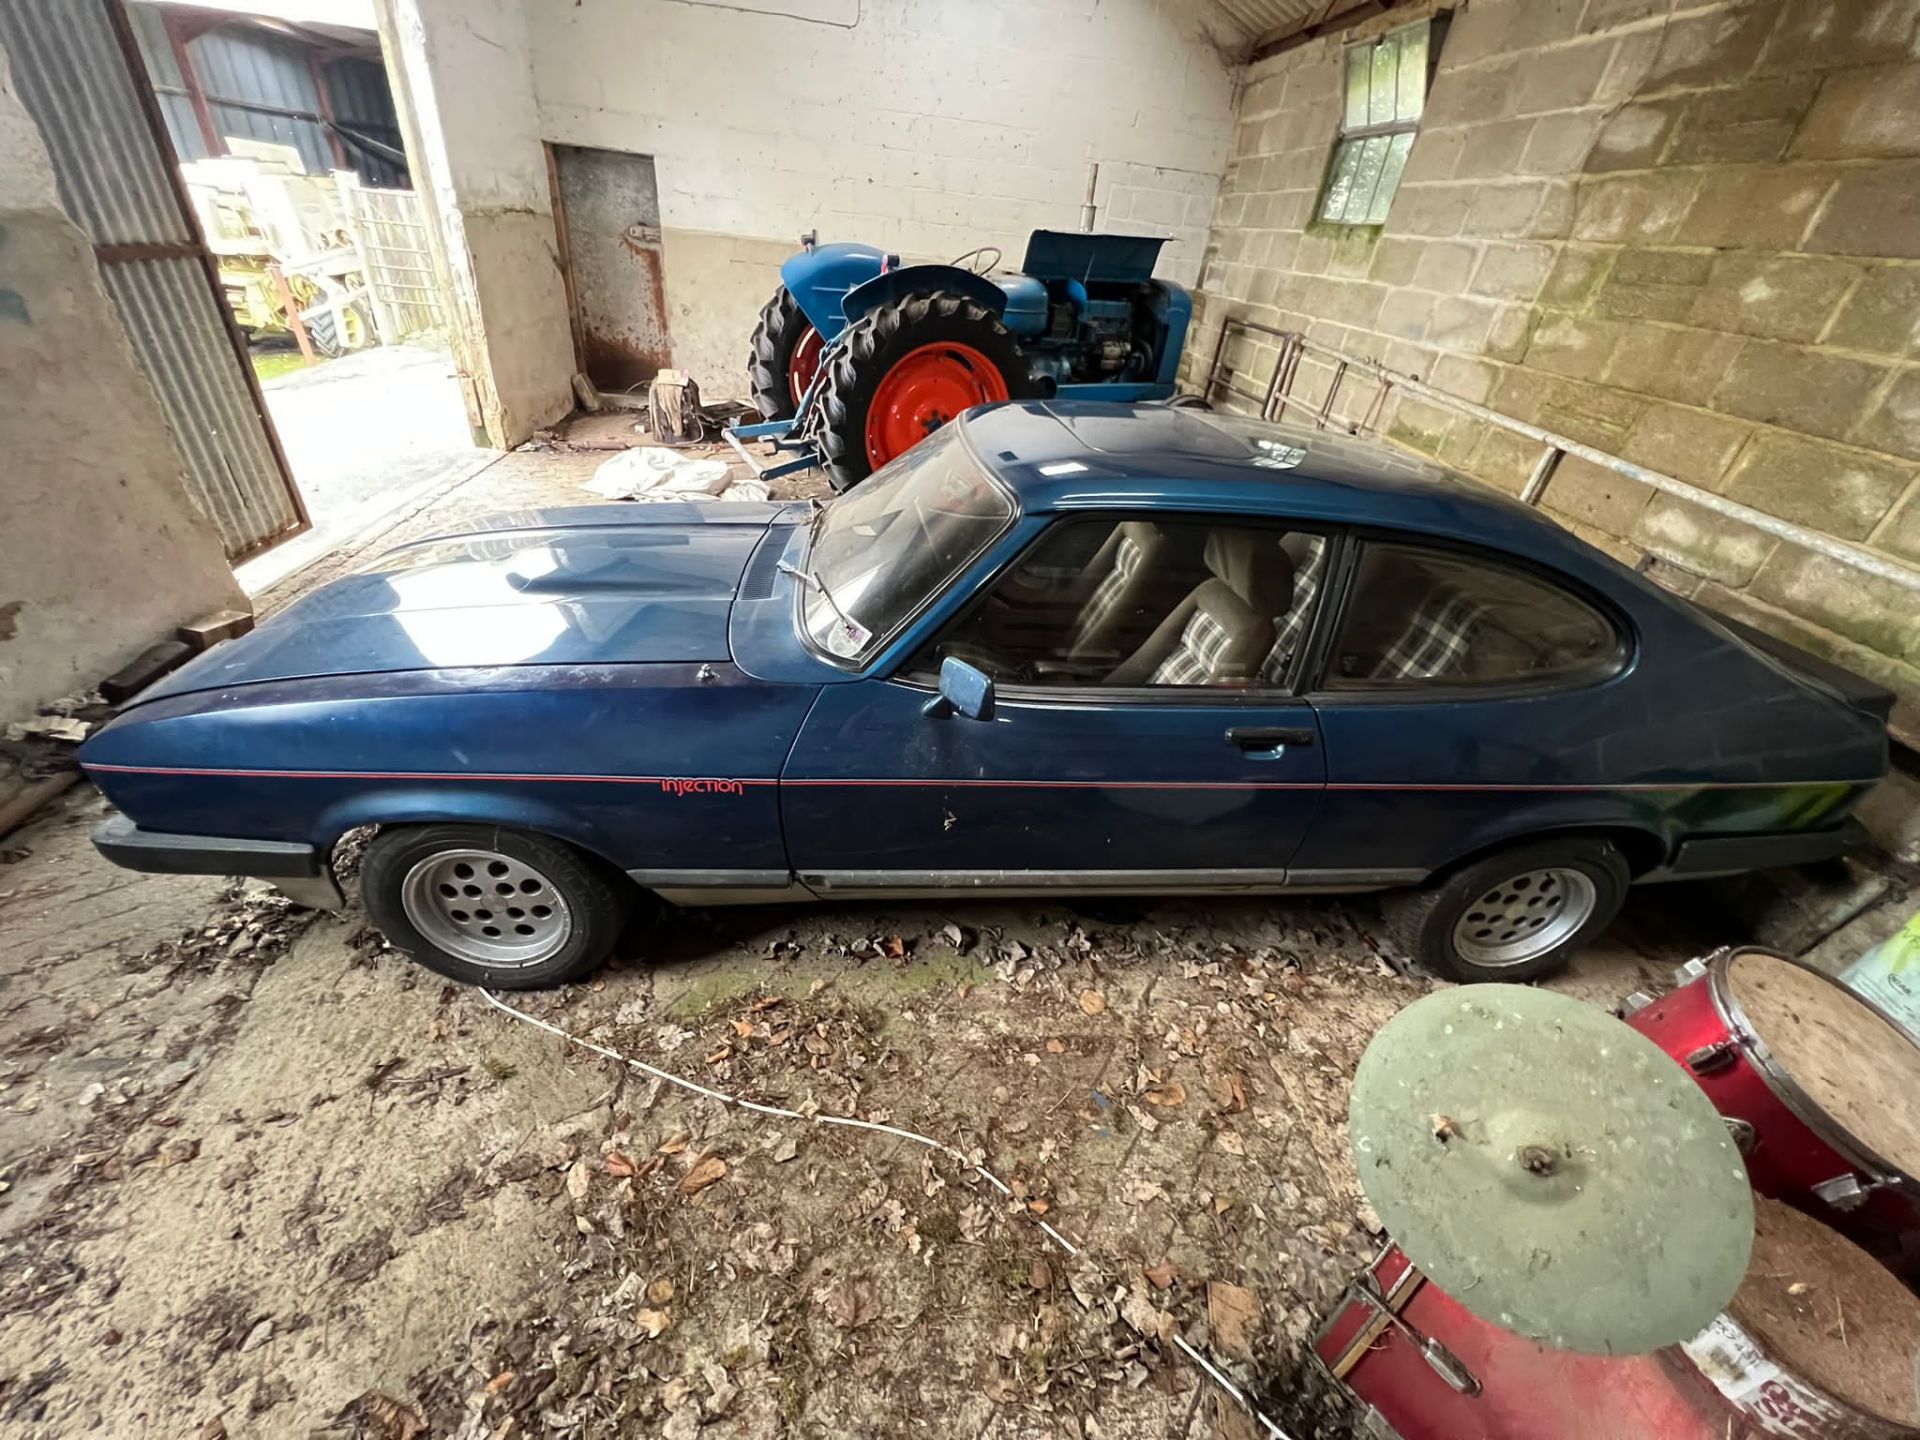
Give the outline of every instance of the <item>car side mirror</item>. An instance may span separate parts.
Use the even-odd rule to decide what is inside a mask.
[[[995,691],[993,679],[976,667],[956,657],[948,656],[942,662],[939,680],[939,693],[927,702],[923,713],[936,718],[957,714],[973,720],[992,719]]]

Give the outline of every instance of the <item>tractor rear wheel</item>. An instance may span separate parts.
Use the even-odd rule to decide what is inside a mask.
[[[753,404],[765,420],[793,419],[799,404],[818,369],[823,348],[823,340],[788,289],[782,286],[764,307],[752,336],[748,368]]]
[[[987,308],[951,292],[916,293],[877,307],[850,326],[830,360],[821,400],[820,458],[832,488],[843,492],[969,407],[1038,394],[1016,339]]]

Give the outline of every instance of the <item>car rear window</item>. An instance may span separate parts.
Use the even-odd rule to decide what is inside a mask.
[[[1371,542],[1364,548],[1333,651],[1325,688],[1344,691],[1393,690],[1432,686],[1501,687],[1569,677],[1592,679],[1621,668],[1626,650],[1615,624],[1596,607],[1543,578],[1495,562],[1412,546]]]

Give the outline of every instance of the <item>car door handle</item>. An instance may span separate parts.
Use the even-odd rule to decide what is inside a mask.
[[[1316,733],[1311,727],[1232,727],[1225,732],[1225,738],[1231,744],[1244,751],[1272,751],[1288,745],[1306,746],[1315,743]]]

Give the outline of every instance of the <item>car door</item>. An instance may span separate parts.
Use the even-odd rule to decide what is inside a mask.
[[[1322,730],[1329,776],[1325,804],[1295,863],[1297,870],[1330,875],[1377,871],[1380,883],[1410,883],[1460,857],[1523,835],[1622,819],[1630,805],[1659,806],[1681,797],[1684,787],[1618,785],[1621,776],[1643,773],[1666,707],[1686,700],[1619,683],[1634,661],[1632,628],[1605,600],[1561,576],[1477,549],[1382,536],[1352,539],[1351,573],[1334,587],[1319,675],[1309,687]]]
[[[1326,536],[1235,518],[1074,519],[1053,524],[978,600],[892,673],[826,687],[803,725],[782,777],[782,813],[790,857],[803,882],[825,894],[960,889],[975,891],[1253,889],[1278,887],[1320,801],[1325,764],[1315,712],[1292,691],[1295,657],[1316,601],[1298,572],[1327,549]],[[945,657],[963,658],[995,679],[996,703],[985,719],[927,713]],[[1211,660],[1193,655],[1189,631],[1227,630]],[[1147,538],[1160,542],[1139,546],[1129,568],[1129,534]]]

